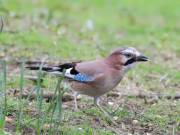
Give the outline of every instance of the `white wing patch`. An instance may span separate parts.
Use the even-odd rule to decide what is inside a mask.
[[[68,70],[67,68],[64,74],[65,77],[72,79],[76,81],[83,82],[90,82],[94,80],[93,78],[83,73],[71,74],[71,70],[73,70],[73,68],[69,68]],[[55,75],[63,75],[63,73],[59,71],[52,71],[54,72],[49,72]]]
[[[73,69],[71,68],[70,68],[66,70],[64,74],[65,77],[72,78],[73,80],[74,76],[75,75],[73,75],[69,72]],[[63,73],[59,71],[54,71],[49,73],[52,73],[50,74],[58,75],[62,75]]]
[[[65,72],[65,76],[73,79],[75,75],[73,75],[69,72],[73,69],[71,68],[67,69]]]

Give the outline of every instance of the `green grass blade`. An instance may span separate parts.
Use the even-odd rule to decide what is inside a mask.
[[[36,92],[37,97],[36,98],[37,105],[38,117],[36,125],[37,127],[37,135],[40,135],[41,133],[42,123],[43,125],[42,120],[43,116],[42,115],[42,108],[43,94],[43,90],[41,88],[41,83],[42,75],[42,71],[43,63],[41,63],[38,73],[37,87]]]
[[[24,62],[22,62],[20,68],[20,83],[19,81],[20,94],[18,98],[19,101],[18,106],[18,116],[16,130],[19,131],[21,130],[21,126],[23,119],[23,113],[22,109],[23,105],[22,101],[22,97],[24,84]]]
[[[6,63],[5,61],[1,61],[2,70],[0,74],[0,129],[3,133],[3,131],[5,123],[5,119],[7,107],[7,102],[6,87]]]

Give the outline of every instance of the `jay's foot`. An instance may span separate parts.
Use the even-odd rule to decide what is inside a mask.
[[[100,106],[100,98],[99,97],[95,97],[94,99],[94,103],[100,110],[101,111],[105,114],[104,115],[109,119],[107,120],[111,120],[109,121],[115,125],[116,125],[118,124],[114,121],[112,116],[114,116],[110,114],[113,114],[108,111],[106,111],[108,110]]]

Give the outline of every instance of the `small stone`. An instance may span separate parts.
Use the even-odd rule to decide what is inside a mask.
[[[80,126],[78,129],[79,130],[83,130]]]
[[[162,116],[158,115],[155,116],[158,118],[162,118]]]
[[[111,107],[114,103],[112,102],[108,102],[108,103]]]
[[[43,128],[46,129],[50,128],[50,124],[45,124],[44,123]]]
[[[135,125],[139,123],[139,121],[138,120],[134,120],[131,122]]]
[[[113,117],[114,120],[118,120],[118,117],[116,116]]]
[[[122,129],[124,129],[125,131],[126,128],[124,123],[121,124]]]
[[[77,99],[81,99],[82,97],[83,96],[79,94],[77,97]]]

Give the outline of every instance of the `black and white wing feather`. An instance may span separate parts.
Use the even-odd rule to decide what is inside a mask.
[[[71,79],[75,81],[84,82],[90,82],[94,80],[93,77],[90,76],[84,73],[82,73],[78,71],[75,69],[76,63],[67,63],[57,66],[44,66],[42,67],[42,71],[48,72],[56,75],[63,75],[63,73],[65,77],[69,79]],[[32,70],[39,70],[40,68],[40,66],[28,66],[25,68]]]

